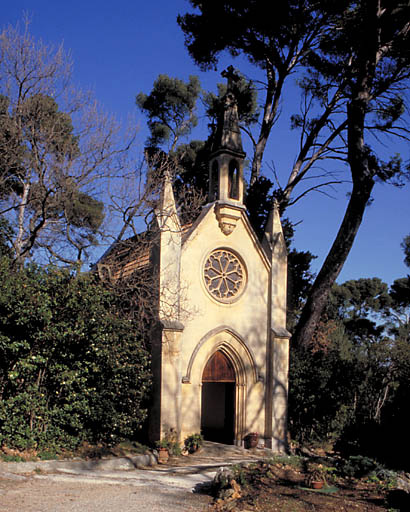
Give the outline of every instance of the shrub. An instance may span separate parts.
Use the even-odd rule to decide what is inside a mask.
[[[30,267],[14,273],[7,259],[0,260],[0,443],[14,448],[56,451],[61,448],[72,450],[85,440],[95,443],[113,444],[126,438],[132,438],[146,417],[145,403],[150,386],[149,357],[130,322],[121,318],[114,297],[89,275],[73,276],[68,271]]]
[[[343,460],[339,468],[339,471],[342,476],[353,478],[361,478],[368,475],[379,468],[378,463],[366,456],[356,455],[358,456],[351,456],[347,459]]]

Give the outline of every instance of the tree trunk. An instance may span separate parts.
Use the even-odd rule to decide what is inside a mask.
[[[255,147],[253,156],[251,174],[250,185],[254,184],[260,175],[261,167],[264,153],[265,149],[269,136],[271,128],[268,127],[268,125],[265,125],[265,130],[261,129],[261,132],[257,143]]]
[[[22,267],[24,262],[23,250],[24,236],[24,225],[26,209],[28,202],[30,187],[27,180],[23,187],[23,192],[18,209],[18,227],[17,236],[13,246],[14,251],[15,263],[18,268]]]
[[[306,347],[310,344],[324,308],[330,291],[338,276],[349,254],[362,221],[365,209],[369,201],[374,184],[374,171],[371,167],[364,143],[364,123],[367,105],[367,98],[362,87],[360,91],[350,103],[347,110],[348,130],[348,160],[353,182],[352,193],[346,209],[344,218],[333,244],[313,285],[292,338],[292,344],[296,347]]]
[[[276,118],[279,106],[282,90],[286,76],[286,74],[279,74],[278,80],[276,80],[274,70],[271,64],[267,62],[266,66],[267,88],[262,121],[257,144],[255,145],[253,158],[252,160],[250,184],[251,185],[257,180],[260,175],[261,168],[264,152],[274,123]]]
[[[352,246],[361,223],[366,206],[369,200],[374,184],[374,180],[368,180],[361,185],[354,185],[351,197],[348,204],[343,221],[334,242],[322,267],[313,285],[307,301],[303,309],[302,314],[292,338],[292,343],[297,347],[304,347],[308,346],[312,339],[315,330],[327,300],[328,295],[340,272],[347,258]]]

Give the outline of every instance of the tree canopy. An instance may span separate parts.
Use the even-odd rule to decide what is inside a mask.
[[[121,157],[129,142],[121,147],[117,138],[118,128],[113,120],[101,112],[91,96],[73,85],[71,78],[71,60],[62,47],[54,48],[30,36],[28,22],[23,27],[6,27],[0,35],[0,213],[13,229],[5,235],[16,265],[20,266],[35,253],[39,259],[80,266],[90,247],[97,243],[104,216],[104,206],[100,198],[100,182],[119,170]]]
[[[192,0],[190,4],[201,12],[188,14],[178,16],[178,22],[185,34],[186,45],[191,56],[202,69],[216,68],[221,53],[226,50],[234,57],[243,54],[253,64],[265,73],[265,81],[261,84],[265,93],[258,133],[253,139],[254,147],[252,166],[251,184],[259,177],[265,148],[273,126],[277,119],[285,82],[289,77],[301,64],[307,53],[316,45],[324,21],[322,12],[316,8],[315,2],[303,2],[296,0],[275,2],[275,16],[266,16],[266,4],[262,1],[238,1],[216,2],[210,1],[200,2]],[[211,38],[208,29],[209,25],[213,27]]]
[[[408,278],[398,278],[390,288],[378,278],[363,278],[333,286],[319,326],[308,349],[292,351],[290,375],[290,429],[295,439],[303,443],[328,440],[345,454],[364,455],[374,457],[395,467],[408,468],[408,451],[402,449],[399,434],[403,433],[402,424],[405,412],[406,395],[409,390],[409,331],[410,296],[408,292]],[[392,444],[385,450],[382,440],[388,437],[392,440]]]
[[[409,267],[410,267],[410,235],[407,235],[404,239],[402,245],[402,249],[403,247],[405,257],[404,260],[405,264]]]
[[[404,94],[410,71],[408,52],[410,32],[408,5],[399,0],[392,1],[374,0],[332,2],[328,0],[279,2],[275,7],[274,19],[266,16],[266,4],[261,1],[221,2],[191,0],[191,5],[197,10],[178,17],[178,21],[185,34],[187,48],[196,63],[205,69],[217,65],[220,54],[226,50],[234,57],[242,54],[265,73],[265,93],[258,133],[254,145],[251,184],[258,179],[267,142],[279,112],[279,105],[284,99],[283,88],[292,73],[298,73],[299,83],[304,100],[302,112],[293,114],[292,124],[300,133],[300,144],[285,187],[279,186],[273,193],[283,211],[310,190],[337,182],[326,169],[310,188],[301,188],[314,169],[329,159],[348,167],[352,187],[344,218],[324,263],[316,278],[293,336],[294,345],[308,344],[317,326],[329,292],[341,270],[355,239],[376,182],[381,181],[402,185],[408,177],[408,168],[395,153],[386,159],[379,150],[378,142],[383,135],[394,136],[408,140]],[[211,38],[207,29],[212,19],[214,28]]]
[[[170,142],[170,151],[174,151],[181,137],[189,134],[192,129],[197,123],[197,118],[195,114],[196,103],[200,92],[200,85],[198,77],[194,76],[190,76],[187,83],[179,79],[160,74],[153,84],[153,88],[149,96],[142,92],[137,95],[136,100],[137,106],[148,116],[148,124],[151,134],[148,143],[150,146],[157,147],[163,143]]]

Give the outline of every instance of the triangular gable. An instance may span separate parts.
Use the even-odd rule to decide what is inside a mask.
[[[242,221],[243,225],[257,252],[260,258],[269,271],[271,265],[268,257],[251,224],[244,208],[240,208],[239,222]],[[209,215],[215,215],[215,207],[219,203],[216,202],[212,203],[205,205],[200,215],[191,226],[183,235],[182,242],[182,246],[189,242],[201,225]],[[229,245],[229,234],[226,239],[227,245]],[[214,222],[217,222],[216,218]]]

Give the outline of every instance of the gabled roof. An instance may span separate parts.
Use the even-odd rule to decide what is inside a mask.
[[[151,250],[156,241],[159,234],[159,230],[154,229],[146,231],[122,241],[117,242],[111,246],[95,266],[101,278],[105,278],[107,273],[111,280],[128,279],[136,272],[144,269],[148,270],[151,264]],[[189,232],[194,223],[190,222],[181,227],[181,233],[183,240]]]
[[[150,231],[146,231],[127,239],[115,242],[98,261],[94,267],[97,271],[101,279],[109,278],[111,280],[127,279],[136,271],[149,267],[150,263],[150,255],[153,239],[152,235]]]

